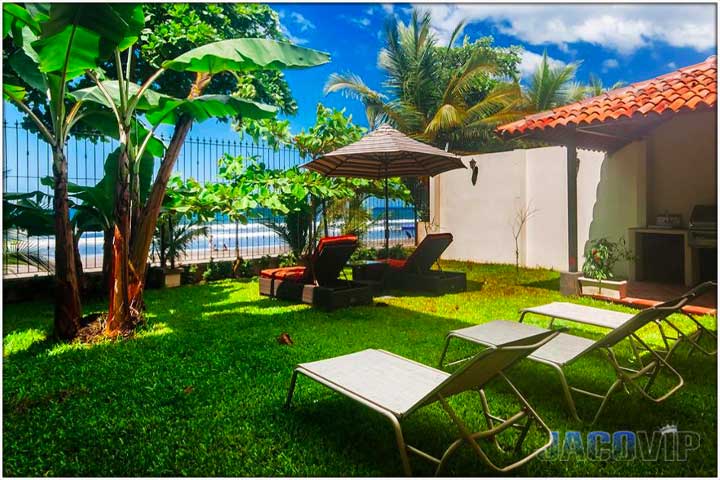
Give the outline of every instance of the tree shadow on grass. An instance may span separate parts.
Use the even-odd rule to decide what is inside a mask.
[[[559,292],[560,286],[560,282],[559,278],[550,278],[552,279],[541,280],[523,283],[521,285],[526,287],[533,288],[537,288],[549,290],[556,292]]]
[[[282,407],[294,365],[371,348],[381,348],[428,365],[436,366],[447,331],[469,325],[465,322],[391,305],[382,309],[370,306],[326,312],[257,296],[256,286],[224,282],[147,294],[149,327],[134,339],[73,348],[41,345],[7,359],[4,366],[5,473],[9,475],[153,476],[168,475],[266,476],[277,475],[398,475],[401,471],[391,427],[382,417],[306,379],[300,386],[294,409],[286,412]],[[699,413],[682,417],[682,428],[701,432],[704,442],[714,442],[706,415],[714,414],[715,393],[695,382],[685,390],[686,396],[676,395],[659,406],[617,396],[600,428],[660,425],[677,420],[677,411]],[[570,421],[551,372],[529,362],[523,362],[510,372],[512,379],[551,428],[559,431],[592,429]],[[441,419],[431,410],[408,424],[408,440],[429,439],[430,446],[446,446],[446,439],[455,434],[446,418]],[[591,464],[559,462],[533,462],[518,472],[529,475],[578,475],[599,471]],[[711,467],[707,447],[690,453],[691,473],[675,465],[651,464],[636,475],[703,473]],[[488,471],[473,461],[460,460],[453,471],[469,476]],[[458,400],[460,410],[478,417],[479,405]],[[296,343],[291,346],[277,344],[276,336],[287,331]],[[421,460],[412,460],[417,474],[433,473]],[[609,466],[615,474],[629,473],[626,466]],[[706,361],[696,374],[710,377]]]

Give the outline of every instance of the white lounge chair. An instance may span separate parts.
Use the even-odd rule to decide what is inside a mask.
[[[621,387],[631,388],[639,392],[645,397],[657,403],[664,401],[684,385],[682,377],[663,357],[653,350],[637,335],[637,331],[649,322],[658,321],[677,310],[677,304],[667,302],[641,311],[634,315],[597,341],[568,334],[562,333],[529,355],[527,359],[549,366],[555,370],[559,376],[567,404],[571,414],[577,421],[581,421],[576,408],[573,392],[596,398],[602,402],[591,422],[596,422],[612,394]],[[512,341],[516,339],[551,331],[543,328],[523,323],[500,320],[452,331],[448,334],[440,360],[442,366],[451,340],[455,338],[486,346],[491,346]],[[612,367],[617,377],[605,394],[601,394],[569,386],[564,370],[569,365],[593,352],[601,352]],[[652,360],[636,369],[624,366],[620,364],[613,350],[614,346],[626,338],[631,338],[650,353]],[[667,369],[678,381],[662,395],[654,396],[649,393],[650,389],[662,368]],[[448,363],[447,366],[464,362],[464,359]],[[638,384],[643,379],[648,379],[647,385]]]
[[[411,473],[408,451],[437,464],[436,474],[440,473],[454,451],[466,441],[481,459],[496,471],[504,472],[517,468],[551,446],[552,435],[548,427],[504,374],[504,370],[554,338],[559,332],[547,331],[516,337],[512,342],[496,345],[478,354],[452,374],[433,368],[385,351],[371,349],[315,362],[299,364],[293,373],[286,403],[289,408],[293,396],[298,375],[303,375],[384,415],[393,425],[404,472],[408,477]],[[449,446],[440,458],[406,444],[400,422],[422,407],[438,401],[459,431],[459,438]],[[509,428],[517,428],[521,432],[515,446],[515,453],[519,452],[533,422],[548,436],[545,444],[517,461],[503,467],[494,465],[476,439],[490,439],[500,449],[496,436]],[[489,429],[472,433],[446,400],[452,396],[472,389],[479,392],[482,409]],[[522,409],[505,420],[491,414],[483,387],[496,377],[502,378],[522,405]],[[523,425],[519,423],[523,418],[527,419]]]
[[[678,326],[667,318],[656,322],[665,346],[665,359],[668,360],[674,351],[679,345],[681,340],[687,342],[690,346],[689,354],[696,350],[708,356],[716,355],[717,349],[709,350],[702,347],[699,343],[702,337],[706,336],[712,339],[714,344],[718,343],[716,334],[706,328],[692,315],[681,308],[697,298],[717,288],[717,282],[708,281],[699,285],[682,295],[668,302],[675,303],[678,313],[682,313],[692,321],[696,327],[695,331],[689,334],[684,333]],[[551,328],[555,319],[564,320],[609,329],[615,329],[631,318],[632,314],[564,302],[553,302],[548,304],[522,309],[519,321],[523,322],[526,315],[533,314],[550,318]],[[638,361],[643,365],[635,344],[631,341],[631,345]],[[667,325],[675,334],[668,334],[663,325]]]

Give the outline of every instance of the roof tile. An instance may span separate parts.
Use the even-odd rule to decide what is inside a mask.
[[[507,135],[518,135],[538,130],[542,130],[569,125],[576,125],[625,117],[642,116],[674,113],[684,109],[694,110],[700,105],[716,108],[717,100],[717,59],[714,55],[701,63],[682,68],[661,76],[607,92],[599,96],[528,116],[523,119],[498,127],[496,132]]]

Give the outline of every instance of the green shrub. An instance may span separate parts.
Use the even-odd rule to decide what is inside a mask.
[[[298,260],[296,256],[291,252],[289,254],[278,256],[279,262],[279,267],[287,267],[294,266],[298,264]]]
[[[377,254],[377,258],[380,259],[388,258],[393,259],[405,259],[411,254],[411,249],[406,248],[399,244],[398,244],[389,248],[386,256],[384,248],[378,250]]]
[[[585,261],[582,268],[583,275],[589,278],[602,281],[613,278],[613,268],[618,261],[623,260],[632,260],[634,257],[632,253],[626,246],[624,238],[620,238],[617,243],[604,238],[600,238],[589,243],[585,253]]]
[[[215,262],[211,260],[207,265],[207,267],[203,275],[203,279],[206,281],[211,281],[234,277],[233,276],[233,262],[227,261]]]
[[[371,248],[359,247],[353,254],[350,259],[351,262],[366,260],[376,260],[378,257],[378,252],[375,248],[369,247]]]
[[[198,279],[198,269],[197,265],[187,265],[182,268],[181,279],[181,284],[193,284],[197,283]]]

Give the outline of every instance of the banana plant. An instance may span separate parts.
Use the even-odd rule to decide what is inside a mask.
[[[53,158],[54,195],[53,200],[55,244],[55,302],[54,325],[55,334],[64,339],[72,339],[79,329],[82,311],[68,200],[68,164],[65,149],[66,140],[75,125],[88,111],[88,104],[81,100],[68,103],[68,91],[73,81],[88,72],[97,68],[115,51],[122,51],[135,42],[144,23],[142,10],[138,5],[98,3],[81,6],[68,4],[29,4],[25,7],[15,4],[4,4],[3,9],[3,38],[11,39],[13,51],[8,53],[3,80],[3,96],[25,113],[37,127],[42,137],[51,147]],[[47,101],[43,107],[50,113],[48,122],[41,120],[25,102],[29,90],[39,91]]]
[[[201,46],[163,63],[162,67],[138,84],[136,79],[131,79],[132,46],[128,50],[124,61],[119,48],[115,52],[116,81],[103,81],[99,76],[89,73],[96,86],[72,92],[76,99],[99,104],[112,112],[117,124],[119,142],[121,146],[115,195],[113,255],[113,282],[106,333],[113,335],[131,328],[142,309],[143,284],[149,251],[171,173],[186,136],[193,122],[215,117],[251,118],[255,119],[272,118],[277,108],[228,95],[203,95],[203,91],[216,74],[227,72],[237,76],[256,70],[278,70],[286,68],[305,68],[329,62],[328,54],[278,41],[251,38],[218,41]],[[138,195],[137,176],[137,159],[143,155],[153,132],[161,124],[174,124],[174,133],[161,162],[147,201],[141,202]],[[195,75],[195,80],[186,98],[175,98],[152,90],[151,86],[168,69]],[[136,140],[131,133],[131,124],[140,112],[149,124],[147,136]],[[133,234],[130,239],[131,225]]]

